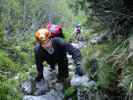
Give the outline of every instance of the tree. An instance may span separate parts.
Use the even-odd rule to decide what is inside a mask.
[[[87,16],[89,16],[91,11],[92,11],[91,15],[96,16],[100,22],[101,22],[103,26],[107,28],[114,37],[116,37],[118,35],[122,35],[124,37],[128,37],[128,36],[131,32],[133,21],[133,12],[132,14],[133,9],[132,5],[133,3],[129,0],[75,0],[77,1],[73,0],[71,0],[75,3],[71,3],[71,6],[75,7],[77,11],[78,10],[80,9],[84,11]]]

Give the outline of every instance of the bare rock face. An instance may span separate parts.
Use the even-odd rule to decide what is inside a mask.
[[[64,96],[62,92],[60,91],[59,91],[52,89],[52,91],[51,89],[49,93],[48,91],[45,95],[35,96],[28,95],[23,97],[23,100],[63,100]]]
[[[98,36],[96,33],[95,37],[92,37],[92,39],[90,41],[91,44],[98,44],[103,42],[107,40],[111,37],[111,33],[104,33]]]
[[[45,70],[45,73],[46,77],[45,75],[46,80],[42,80],[39,82],[35,82],[35,80],[32,76],[29,80],[24,81],[21,85],[21,89],[24,94],[27,95],[39,95],[44,94],[49,91],[50,87],[49,88],[49,83],[48,83],[50,79],[52,76],[50,75],[51,73],[48,68],[45,68],[44,72]]]
[[[23,84],[22,82],[21,89],[24,94],[32,94],[32,82],[29,80],[25,81]]]
[[[74,75],[71,80],[71,85],[77,87],[81,86],[85,86],[89,83],[89,79],[86,75],[82,76],[78,76]]]
[[[41,95],[47,93],[49,90],[49,85],[47,81],[43,80],[39,81],[41,82],[36,82],[36,86],[35,84],[36,89],[34,93],[34,95]]]
[[[80,42],[80,41],[77,43],[71,43],[73,46],[79,49],[85,47],[86,47],[85,42]]]
[[[59,83],[56,82],[56,72],[54,71],[51,72],[49,68],[45,68],[44,71],[45,80],[41,80],[40,82],[36,82],[33,80],[28,80],[23,83],[22,83],[21,87],[24,94],[23,100],[63,100],[64,96],[63,91],[63,85]]]

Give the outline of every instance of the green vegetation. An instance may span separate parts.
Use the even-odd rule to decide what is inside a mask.
[[[18,89],[19,85],[19,83],[15,80],[10,80],[6,81],[7,80],[1,82],[0,80],[0,94],[1,92],[0,100],[10,100],[15,99],[13,100],[18,100],[22,99],[22,94],[21,94],[19,90],[18,92],[19,87]]]
[[[22,97],[19,87],[22,81],[26,80],[31,73],[34,77],[36,74],[36,68],[34,65],[34,47],[35,43],[34,34],[35,32],[41,24],[44,24],[48,22],[51,13],[51,19],[54,23],[63,25],[63,27],[64,33],[66,37],[66,41],[70,39],[70,34],[72,33],[73,21],[72,23],[73,18],[73,14],[71,10],[68,7],[66,0],[60,0],[56,1],[52,0],[37,0],[39,1],[33,0],[28,1],[26,0],[19,0],[21,1],[13,0],[1,0],[0,3],[0,13],[1,11],[0,18],[0,22],[1,20],[0,27],[0,78],[0,99],[5,100],[20,100]],[[62,6],[57,6],[57,5],[61,5]]]
[[[36,73],[36,68],[34,64],[34,47],[35,43],[34,34],[37,29],[42,25],[47,23],[51,19],[52,22],[56,24],[61,24],[63,27],[63,33],[64,31],[66,41],[70,41],[72,39],[74,26],[79,23],[81,24],[83,30],[82,35],[83,39],[85,39],[87,43],[87,47],[81,50],[83,56],[83,60],[86,70],[89,74],[97,83],[99,91],[104,91],[105,94],[109,95],[108,93],[112,94],[111,97],[115,93],[121,95],[124,90],[125,95],[130,95],[133,91],[133,81],[132,77],[133,67],[133,55],[132,50],[130,50],[131,45],[130,41],[133,40],[132,31],[132,18],[130,14],[132,13],[131,6],[132,3],[125,0],[118,0],[118,3],[114,0],[79,0],[0,0],[0,46],[0,100],[14,100],[18,100],[22,99],[22,95],[20,91],[19,87],[22,81],[28,78],[29,74],[33,74],[33,77]],[[99,44],[91,44],[90,41],[94,34],[101,35],[106,32],[110,34],[109,39]],[[95,73],[91,72],[92,67],[90,63],[92,59],[97,59],[97,69]],[[65,91],[67,96],[71,95],[76,90],[72,87]],[[113,10],[115,13],[108,12]]]

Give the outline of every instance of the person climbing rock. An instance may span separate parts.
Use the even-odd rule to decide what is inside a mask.
[[[56,36],[54,37],[48,28],[41,28],[43,29],[39,29],[35,34],[35,37],[37,42],[35,46],[35,61],[37,69],[38,74],[36,78],[36,81],[39,81],[45,78],[45,75],[43,78],[43,62],[46,61],[50,66],[51,70],[53,70],[55,69],[55,65],[58,65],[58,80],[63,81],[69,76],[68,73],[68,64],[67,51],[71,56],[72,54],[72,57],[76,66],[75,74],[82,76],[84,74],[83,70],[81,66],[81,55],[80,50],[74,47],[69,43],[65,42],[63,38],[58,36]]]
[[[81,25],[79,24],[78,23],[75,27],[73,34],[74,34],[74,38],[79,41],[81,33]]]

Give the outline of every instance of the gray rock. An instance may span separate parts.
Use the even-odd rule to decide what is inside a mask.
[[[71,85],[74,86],[78,87],[86,85],[89,81],[89,77],[88,79],[87,75],[81,76],[74,75],[71,80]]]
[[[102,41],[102,38],[100,37],[96,37],[90,40],[91,45],[92,44],[96,44]]]
[[[50,71],[50,67],[45,67],[43,73],[43,75],[46,81],[52,80],[56,78],[56,70]]]
[[[54,89],[57,91],[63,91],[63,85],[59,83],[55,83],[54,85]]]
[[[49,86],[47,82],[48,81],[41,80],[40,82],[36,82],[36,90],[34,94],[35,95],[40,95],[44,94],[49,91]]]
[[[64,96],[62,92],[57,91],[53,90],[51,90],[51,91],[44,95],[38,96],[25,96],[24,95],[23,100],[63,100]]]
[[[56,70],[50,71],[50,68],[46,67],[48,68],[44,68],[44,72],[43,73],[45,80],[49,85],[50,88],[53,88],[53,84],[55,84],[57,80],[57,71]]]
[[[73,46],[79,49],[85,47],[86,46],[85,42],[80,42],[80,41],[77,43],[71,43]]]
[[[96,86],[96,82],[94,81],[90,81],[86,83],[83,83],[85,87],[92,88]]]
[[[30,96],[25,96],[24,95],[23,100],[49,100],[46,98],[44,98],[44,95],[40,96],[32,96],[28,95]]]
[[[108,33],[104,33],[98,36],[99,35],[97,35],[90,40],[91,45],[92,44],[95,44],[104,42],[104,41],[109,39],[111,35],[109,34],[111,33],[106,32]]]
[[[32,92],[32,82],[29,80],[28,80],[23,83],[21,85],[22,92],[25,94],[31,94]]]

